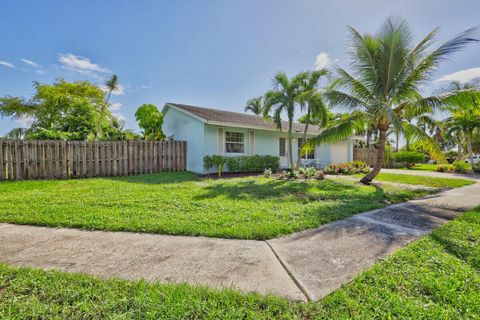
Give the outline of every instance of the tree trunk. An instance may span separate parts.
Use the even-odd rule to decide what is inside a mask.
[[[308,112],[307,115],[307,121],[306,121],[304,130],[303,135],[303,144],[307,143],[306,142],[307,133],[309,125],[310,112]],[[298,155],[297,163],[296,168],[297,166],[297,170],[301,165],[301,155],[302,154]]]
[[[293,153],[292,146],[292,123],[293,121],[290,117],[288,124],[288,143],[289,159],[290,167],[293,173],[294,169]]]
[[[400,132],[396,131],[396,146],[395,151],[398,152],[399,150],[399,133]]]
[[[367,131],[367,135],[366,146],[368,149],[370,146],[371,132],[369,128]]]
[[[100,138],[101,132],[101,125],[103,118],[104,113],[111,95],[112,91],[109,91],[108,95],[104,104],[100,111],[97,130],[95,140],[97,140]]]
[[[379,131],[378,144],[377,157],[375,165],[373,169],[364,177],[360,180],[360,182],[366,184],[370,184],[372,181],[378,174],[381,170],[384,162],[384,157],[386,138],[386,134],[387,130],[385,129],[380,129]]]
[[[473,156],[472,139],[472,134],[470,133],[466,133],[468,134],[465,134],[467,145],[468,156],[469,156],[471,166],[473,171],[474,163]]]

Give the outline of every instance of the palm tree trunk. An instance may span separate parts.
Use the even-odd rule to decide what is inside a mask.
[[[463,151],[462,147],[462,143],[461,139],[458,139],[457,142],[457,154],[456,161],[461,161],[461,159]]]
[[[397,131],[395,132],[396,138],[396,144],[395,151],[398,152],[399,150],[399,131]]]
[[[293,173],[294,169],[293,153],[292,146],[292,123],[293,121],[290,117],[289,120],[288,125],[289,123],[288,132],[288,143],[289,159],[290,167]]]
[[[371,131],[370,129],[367,130],[367,134],[366,147],[368,148],[370,147]]]
[[[378,174],[381,170],[384,162],[384,156],[387,130],[385,129],[380,129],[379,131],[378,144],[377,157],[375,165],[373,169],[364,177],[360,180],[361,183],[368,184],[372,182],[372,181]]]
[[[100,138],[101,132],[101,125],[103,118],[103,116],[112,92],[112,90],[110,90],[107,97],[105,102],[100,111],[100,113],[98,121],[97,130],[95,138],[95,140],[98,140]]]
[[[472,165],[472,171],[473,169],[474,164],[473,160],[473,156],[472,139],[472,133],[470,132],[466,134],[465,134],[467,145],[468,154],[470,161],[471,167]]]
[[[303,135],[303,139],[302,141],[304,145],[306,142],[307,133],[309,125],[310,113],[308,110],[307,115],[307,119],[306,121],[304,130]],[[297,160],[297,164],[296,166],[298,169],[301,165],[301,155],[300,153]]]

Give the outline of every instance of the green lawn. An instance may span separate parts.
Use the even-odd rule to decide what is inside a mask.
[[[319,302],[297,303],[274,297],[265,297],[255,294],[246,295],[230,290],[216,291],[209,289],[184,285],[167,285],[119,280],[102,280],[89,276],[11,267],[0,265],[0,319],[51,319],[55,318],[78,319],[263,319],[479,319],[480,312],[480,208],[469,212],[380,262]]]
[[[436,172],[437,167],[441,165],[449,165],[448,163],[436,164],[430,164],[424,163],[426,164],[417,164],[414,166],[410,168],[404,167],[400,169],[419,171],[429,171]],[[471,166],[469,165],[467,165],[467,170],[471,170]]]
[[[474,183],[472,180],[463,179],[459,178],[445,178],[431,177],[415,175],[401,174],[385,173],[381,173],[373,180],[391,182],[414,185],[420,185],[437,188],[455,188],[470,185]],[[364,175],[354,175],[357,177],[361,177]]]
[[[140,176],[71,180],[0,182],[0,222],[107,230],[123,230],[170,234],[195,235],[249,239],[266,239],[318,226],[333,220],[342,219],[358,213],[425,195],[425,191],[403,190],[397,187],[385,186],[381,188],[372,186],[363,186],[351,181],[289,181],[254,177],[217,180],[199,180],[196,175],[186,172],[174,172]]]

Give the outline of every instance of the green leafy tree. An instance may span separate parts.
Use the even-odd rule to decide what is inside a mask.
[[[154,104],[144,104],[137,109],[135,116],[140,128],[143,130],[143,135],[145,140],[164,140],[165,136],[162,130],[163,119],[163,115]]]
[[[70,82],[60,79],[51,84],[42,84],[34,82],[35,93],[31,99],[27,100],[23,98],[7,96],[0,99],[0,115],[20,119],[27,116],[33,119],[32,125],[25,134],[25,139],[47,139],[90,140],[97,136],[98,123],[102,124],[102,130],[108,130],[113,126],[114,118],[108,109],[103,109],[105,105],[105,94],[100,87],[87,81]]]
[[[307,78],[307,73],[301,73],[290,79],[287,76],[284,72],[278,72],[274,78],[274,89],[267,92],[264,97],[264,116],[268,118],[271,111],[273,114],[273,120],[278,129],[282,130],[282,121],[281,116],[283,112],[287,112],[288,122],[288,155],[290,168],[294,170],[293,152],[292,143],[292,135],[293,121],[295,110],[299,96],[302,92],[302,84]]]
[[[256,97],[258,98],[253,98],[247,101],[247,103],[244,109],[245,112],[251,112],[255,114],[256,115],[261,115],[263,112],[263,108],[262,101],[263,97]]]
[[[361,179],[361,183],[370,183],[381,170],[383,162],[388,130],[392,127],[401,132],[418,148],[428,151],[433,158],[442,159],[443,155],[435,140],[414,124],[402,125],[401,112],[408,108],[414,116],[432,112],[436,109],[449,105],[454,105],[460,101],[472,96],[478,96],[478,92],[471,90],[464,90],[427,97],[420,96],[420,87],[428,81],[440,62],[468,44],[477,41],[470,36],[474,30],[467,30],[435,49],[431,50],[437,29],[431,32],[417,44],[412,43],[413,36],[406,22],[397,18],[388,18],[377,34],[362,35],[352,27],[351,32],[352,75],[342,68],[338,68],[340,88],[325,90],[324,94],[332,105],[343,109],[352,115],[336,126],[324,131],[310,141],[317,143],[325,143],[347,139],[354,133],[355,122],[362,118],[364,122],[372,125],[378,132],[378,155],[373,170]]]

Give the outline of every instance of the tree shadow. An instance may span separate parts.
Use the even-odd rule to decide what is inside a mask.
[[[178,171],[176,172],[170,171],[168,172],[163,172],[148,174],[137,175],[125,176],[109,177],[110,180],[119,181],[128,183],[145,184],[149,184],[154,185],[159,184],[178,183],[182,182],[195,181],[199,179],[198,174],[186,171]]]

